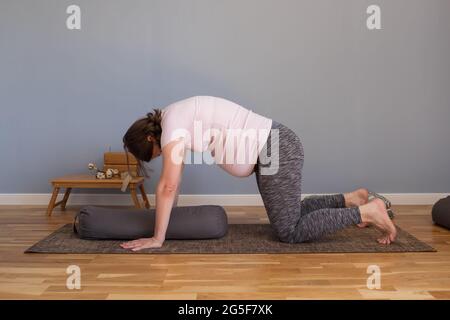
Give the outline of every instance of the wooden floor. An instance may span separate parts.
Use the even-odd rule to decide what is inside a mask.
[[[62,225],[71,221],[77,207],[72,207],[63,212],[56,209],[50,218],[45,215],[45,207],[15,206],[0,206],[0,299],[213,299],[412,299],[450,299],[450,231],[434,226],[430,216],[431,206],[398,206],[394,208],[397,213],[396,224],[436,248],[437,253],[337,254],[181,255],[79,255],[23,254],[25,249]],[[263,207],[228,207],[229,223],[267,223]],[[78,265],[81,270],[81,290],[66,289],[66,268],[70,265]],[[381,290],[371,290],[367,289],[367,269],[368,265],[378,265],[381,269]]]

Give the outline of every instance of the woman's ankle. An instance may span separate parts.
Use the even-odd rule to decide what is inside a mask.
[[[364,223],[371,223],[372,221],[373,209],[371,205],[370,204],[366,204],[358,207],[360,212],[361,218],[361,222]]]

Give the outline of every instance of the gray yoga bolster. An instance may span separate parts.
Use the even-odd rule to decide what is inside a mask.
[[[450,229],[450,196],[447,197],[442,199],[441,199],[433,206],[432,211],[432,218],[435,224],[439,225],[448,229]]]
[[[82,208],[75,218],[74,226],[74,230],[81,239],[102,240],[129,240],[141,238],[153,237],[155,221],[155,209],[129,209],[109,208],[93,206],[87,206]],[[202,206],[174,207],[172,210],[166,235],[166,239],[188,240],[191,239],[208,239],[221,238],[227,233],[228,225],[227,216],[225,211],[221,206],[207,205]]]

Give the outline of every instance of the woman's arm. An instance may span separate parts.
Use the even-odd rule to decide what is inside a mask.
[[[170,217],[170,214],[175,200],[181,179],[183,169],[184,145],[181,143],[175,141],[166,145],[162,150],[163,160],[163,166],[161,175],[156,190],[156,216],[154,238],[162,242],[164,241]]]
[[[180,183],[183,169],[184,147],[184,143],[179,141],[173,141],[165,146],[162,151],[163,159],[163,165],[161,174],[156,191],[156,211],[154,237],[150,238],[144,238],[128,242],[121,245],[123,248],[130,249],[134,251],[140,250],[146,248],[157,248],[161,247],[165,239],[167,229],[176,193]]]

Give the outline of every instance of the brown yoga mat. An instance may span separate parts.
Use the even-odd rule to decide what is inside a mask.
[[[352,227],[342,230],[334,234],[312,242],[292,244],[279,242],[275,236],[269,224],[229,224],[228,232],[223,238],[207,240],[166,240],[162,248],[156,249],[146,249],[136,252],[123,249],[118,245],[124,241],[94,240],[81,240],[73,232],[71,224],[67,224],[25,251],[27,253],[97,254],[101,253],[110,254],[138,253],[145,254],[163,253],[168,254],[180,254],[184,253],[195,254],[269,254],[304,253],[383,253],[406,252],[432,252],[436,250],[398,227],[398,238],[392,245],[379,245],[376,240],[380,233],[377,229],[371,227],[363,229]]]

